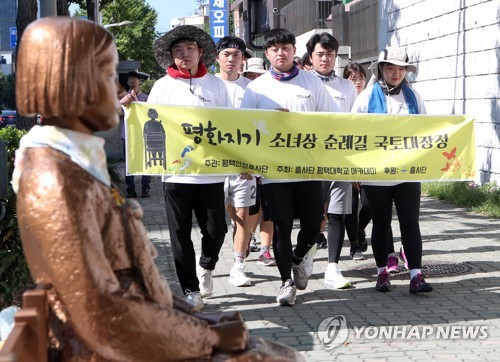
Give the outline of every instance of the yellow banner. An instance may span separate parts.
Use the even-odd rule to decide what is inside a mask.
[[[474,119],[464,116],[397,115],[332,113],[305,113],[236,109],[170,106],[134,102],[129,108],[126,115],[127,169],[128,174],[167,175],[229,175],[244,172],[261,175],[271,179],[323,179],[353,181],[381,180],[390,181],[404,180],[439,181],[473,180],[475,176],[475,150]]]

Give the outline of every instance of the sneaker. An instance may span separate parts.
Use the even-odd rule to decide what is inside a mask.
[[[292,262],[293,281],[297,289],[302,290],[303,290],[307,287],[308,281],[308,277],[304,268],[304,260],[303,260],[298,264],[296,264]]]
[[[351,248],[350,253],[352,259],[355,260],[364,260],[365,258],[361,250],[361,248],[357,247],[353,248]]]
[[[127,191],[127,196],[125,197],[130,198],[137,198],[137,194],[135,190],[134,192],[133,190],[131,191]]]
[[[246,276],[246,271],[245,264],[240,262],[235,262],[233,266],[230,271],[229,282],[234,285],[238,287],[246,286],[250,286],[251,284],[251,280],[250,278]]]
[[[387,271],[390,273],[398,273],[400,272],[399,265],[398,266],[399,261],[397,257],[390,255],[392,256],[388,256],[388,266]]]
[[[377,278],[377,282],[375,288],[377,291],[384,292],[388,292],[391,290],[392,286],[390,282],[390,275],[387,271],[383,271],[385,272],[378,274]]]
[[[332,269],[331,269],[327,267],[327,269],[325,273],[324,282],[325,285],[331,286],[336,289],[343,289],[348,288],[352,285],[350,281],[344,278],[340,270]]]
[[[276,265],[276,261],[275,260],[271,255],[270,251],[268,250],[265,251],[265,252],[260,255],[258,259],[257,264],[265,266],[272,266]]]
[[[279,306],[290,306],[295,304],[296,295],[297,289],[292,280],[287,280],[283,286],[281,287],[278,295],[276,299]]]
[[[144,198],[148,198],[150,196],[149,193],[149,189],[143,188],[142,187],[141,197]]]
[[[358,232],[358,241],[360,248],[362,252],[366,252],[368,248],[368,243],[366,239],[366,234],[364,230]]]
[[[432,287],[429,283],[425,282],[424,277],[422,273],[419,273],[413,277],[410,282],[409,292],[412,294],[430,292],[434,289]]]
[[[251,233],[251,239],[250,248],[252,252],[256,252],[260,251],[260,247],[257,245],[257,241],[254,233]]]
[[[200,293],[202,297],[210,297],[213,293],[213,285],[212,270],[203,269],[200,265],[198,269],[198,274]]]
[[[403,246],[400,247],[399,256],[398,254],[399,259],[403,262],[406,269],[409,270],[408,262],[404,251]]]
[[[305,272],[308,279],[313,273],[313,266],[314,268],[313,261],[314,257],[317,251],[317,245],[315,242],[313,245],[303,258]]]
[[[250,252],[255,252],[260,251],[260,249],[257,244],[256,238],[255,237],[252,233],[249,239],[248,246],[246,252],[246,256],[247,258],[250,254]]]
[[[196,312],[200,311],[204,306],[200,292],[191,292],[190,290],[186,290],[184,300],[193,307]]]
[[[319,236],[317,244],[318,249],[319,248],[327,248],[327,240],[323,233],[320,233]]]

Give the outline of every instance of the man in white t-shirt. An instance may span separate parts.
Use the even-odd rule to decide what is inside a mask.
[[[234,264],[230,271],[229,282],[236,286],[247,286],[251,284],[251,280],[246,274],[246,270],[244,262],[249,248],[250,233],[249,216],[249,207],[255,204],[256,198],[256,179],[251,175],[247,173],[241,173],[243,174],[225,177],[225,201],[229,215],[234,223],[233,235],[234,251]],[[250,80],[240,75],[239,71],[243,58],[243,54],[246,48],[244,41],[240,38],[233,36],[227,36],[220,39],[217,44],[217,60],[221,72],[215,75],[223,80],[226,86],[233,107],[239,108],[246,88]]]
[[[326,212],[328,220],[328,264],[325,274],[324,282],[328,286],[338,289],[350,287],[351,283],[343,277],[337,266],[339,261],[345,235],[345,216],[358,210],[352,210],[352,182],[335,181],[331,182],[325,181],[325,202],[327,206]],[[310,73],[321,79],[325,85],[329,93],[336,112],[342,112],[349,113],[357,96],[356,90],[352,82],[336,75],[334,69],[339,45],[337,41],[330,33],[313,34],[306,45],[313,67]],[[351,244],[351,255],[354,259],[359,260],[364,258],[357,241],[353,240]],[[312,255],[307,255],[306,259],[312,263]]]
[[[318,238],[323,211],[322,181],[307,181],[271,180],[265,179],[264,184],[264,195],[268,203],[270,216],[274,224],[275,235],[273,244],[277,265],[280,272],[282,283],[277,299],[278,305],[291,305],[295,303],[297,289],[306,289],[308,280],[304,267],[303,258]],[[250,83],[247,87],[241,107],[296,112],[333,112],[334,108],[327,90],[319,78],[307,72],[298,69],[293,60],[296,52],[295,43],[295,37],[290,31],[280,28],[275,28],[265,33],[263,46],[265,50],[265,54],[271,64],[270,70]],[[297,246],[292,250],[291,236],[294,216],[299,216],[301,227],[297,239]],[[293,270],[293,281],[291,276]]]
[[[173,254],[178,278],[186,297],[186,301],[192,304],[197,311],[204,307],[201,297],[211,296],[213,285],[212,276],[227,229],[225,218],[224,195],[224,176],[186,176],[162,176],[165,197],[167,218]],[[177,27],[154,41],[154,53],[159,65],[167,69],[167,75],[156,81],[150,93],[148,101],[155,104],[215,107],[231,107],[224,81],[208,73],[207,68],[213,64],[216,54],[216,47],[209,34],[194,26],[186,25]],[[195,252],[191,238],[192,220],[193,211],[197,219],[202,235],[201,254],[197,270]],[[189,160],[189,147],[184,152],[185,163]]]

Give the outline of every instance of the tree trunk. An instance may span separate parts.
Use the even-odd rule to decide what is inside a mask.
[[[57,15],[60,16],[68,16],[69,14],[69,4],[68,0],[57,0],[57,5],[56,3],[57,9]]]
[[[36,0],[18,0],[18,9],[16,21],[17,31],[17,46],[19,46],[24,31],[28,25],[32,22],[36,20],[37,16],[38,8]],[[18,114],[16,125],[17,129],[23,129],[28,130],[33,127],[36,123],[36,117],[24,117]],[[13,62],[14,64],[17,57],[17,47],[16,49],[16,55]]]

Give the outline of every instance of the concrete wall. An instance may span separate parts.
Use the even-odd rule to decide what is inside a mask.
[[[401,0],[380,0],[379,5],[380,24],[379,41],[379,50],[388,45],[405,47],[412,62],[418,65],[418,73],[410,76],[413,86],[422,96],[425,101],[428,113],[437,114],[466,114],[475,117],[478,181],[483,182],[495,181],[500,184],[500,17],[500,2],[496,0],[448,0],[444,1],[428,0],[413,1]]]

